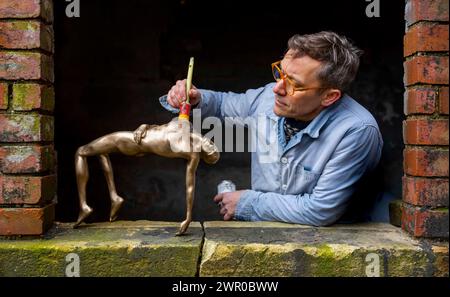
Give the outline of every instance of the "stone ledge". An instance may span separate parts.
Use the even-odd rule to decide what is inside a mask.
[[[99,223],[84,225],[78,229],[72,229],[70,224],[59,223],[40,239],[30,239],[26,238],[13,240],[0,237],[0,276],[64,276],[67,264],[66,257],[69,253],[77,253],[80,258],[80,276],[286,276],[365,276],[368,265],[372,263],[374,255],[379,257],[380,276],[448,276],[448,242],[427,241],[414,239],[396,227],[386,224],[339,225],[319,228],[292,224],[265,222],[205,222],[203,227],[197,222],[193,222],[185,235],[178,237],[174,236],[180,226],[178,222],[121,221],[112,223]],[[365,260],[370,253],[372,258]]]
[[[70,261],[66,263],[66,256],[70,253],[77,253],[80,259],[80,276],[195,276],[197,269],[203,234],[201,225],[197,222],[192,223],[186,235],[177,237],[175,235],[179,227],[179,223],[141,221],[131,222],[123,222],[119,221],[112,223],[99,223],[84,225],[77,229],[72,229],[72,224],[57,224],[42,239],[22,239],[16,240],[0,239],[0,276],[65,276],[65,270]]]
[[[205,237],[200,268],[200,276],[366,276],[366,270],[369,264],[373,263],[373,254],[378,255],[380,267],[380,276],[448,276],[448,242],[433,246],[425,242],[413,239],[399,229],[391,225],[375,223],[352,225],[339,225],[328,227],[310,227],[291,224],[264,222],[253,223],[245,222],[204,222]]]

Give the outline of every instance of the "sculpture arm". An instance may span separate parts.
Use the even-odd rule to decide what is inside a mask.
[[[194,197],[195,189],[195,176],[196,172],[199,162],[200,158],[198,153],[192,153],[191,157],[188,161],[186,168],[186,220],[181,223],[179,231],[177,235],[183,234],[187,229],[189,225],[192,220],[192,213]]]

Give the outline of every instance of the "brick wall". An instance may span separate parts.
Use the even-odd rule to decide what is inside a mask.
[[[448,0],[407,0],[405,9],[406,31],[404,38],[404,72],[405,95],[404,111],[406,118],[403,124],[404,154],[403,205],[402,228],[417,237],[449,237],[448,215],[449,195],[449,125],[448,121],[449,109],[449,76],[448,69],[449,65],[448,24]]]
[[[51,0],[0,0],[0,231],[0,235],[11,234],[42,234],[53,222],[56,188],[55,159],[53,136],[54,83],[53,64],[53,8]],[[425,237],[448,237],[448,63],[448,0],[407,0],[405,9],[406,31],[404,40],[405,74],[405,119],[403,127],[403,134],[405,146],[404,155],[403,198],[404,202],[402,224],[404,229],[416,236]]]
[[[54,102],[53,77],[53,5],[51,0],[0,0],[0,172],[0,235],[38,235],[43,233],[51,226],[54,216],[56,190],[55,157],[53,142],[54,119],[53,114]]]

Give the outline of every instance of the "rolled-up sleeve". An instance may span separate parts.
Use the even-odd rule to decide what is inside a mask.
[[[270,88],[270,83],[264,87],[248,90],[244,93],[224,92],[219,92],[208,90],[200,89],[201,97],[200,103],[195,107],[201,110],[202,117],[214,116],[222,119],[225,117],[239,117],[244,118],[252,114],[256,108],[258,100],[262,92],[266,91],[266,88]],[[179,109],[171,106],[167,101],[167,94],[159,98],[160,103],[164,108],[173,113],[179,113]]]
[[[374,169],[380,159],[383,144],[380,133],[376,127],[370,125],[366,125],[344,137],[325,166],[312,193],[300,193],[296,195],[285,195],[277,193],[248,190],[243,192],[236,208],[235,219],[250,221],[280,221],[317,226],[324,226],[336,222],[344,213],[351,197],[355,190],[355,185],[365,172]]]

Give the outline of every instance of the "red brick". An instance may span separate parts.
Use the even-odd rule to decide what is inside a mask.
[[[50,202],[54,199],[56,192],[56,175],[42,176],[16,176],[0,175],[0,204],[25,204],[29,205],[38,204],[44,205]]]
[[[47,22],[51,22],[53,19],[53,8],[51,0],[0,0],[0,18],[37,18],[39,17],[43,19]]]
[[[404,57],[409,56],[417,52],[425,52],[448,51],[449,49],[448,43],[449,41],[448,25],[438,24],[422,23],[418,23],[408,29],[404,37]]]
[[[403,201],[412,205],[419,206],[440,207],[444,206],[449,207],[449,179],[443,178],[429,178],[415,177],[403,176],[402,182],[403,188]]]
[[[447,208],[443,209],[435,210],[420,208],[403,204],[402,219],[402,228],[406,231],[417,237],[440,238],[449,238],[449,221],[448,210]]]
[[[8,84],[4,83],[0,83],[0,110],[3,110],[7,109],[8,105]]]
[[[48,51],[52,51],[52,38],[53,34],[51,26],[45,25],[38,21],[0,21],[0,38],[0,48],[15,49],[42,49]]]
[[[425,147],[415,147],[411,148],[406,148],[404,151],[404,172],[409,175],[428,177],[448,177],[449,175],[449,153],[448,149],[441,149]]]
[[[23,84],[13,84],[13,90],[12,107],[14,110],[23,111],[38,110],[53,111],[54,107],[54,91],[53,87],[49,86],[31,83],[25,83]]]
[[[0,142],[21,142],[44,141],[53,141],[53,117],[44,115],[32,114],[0,114]]]
[[[430,119],[409,119],[403,122],[403,136],[405,144],[430,145],[449,145],[449,126],[448,119],[438,119],[434,120]]]
[[[10,51],[6,52],[0,52],[0,79],[14,80],[21,79],[39,79],[53,82],[54,77],[53,70],[53,59],[49,56],[41,53],[25,52],[15,52]]]
[[[448,0],[410,0],[406,2],[405,13],[405,18],[407,25],[411,25],[419,21],[448,21],[449,19],[448,15],[449,9]]]
[[[36,173],[50,171],[54,170],[55,158],[55,154],[53,146],[44,146],[35,145],[31,146],[6,146],[0,147],[0,169],[2,173]]]
[[[448,86],[446,87],[441,87],[439,91],[439,113],[442,114],[448,115],[449,113],[449,88]]]
[[[0,235],[43,235],[52,225],[54,220],[55,204],[51,204],[41,208],[0,208]]]
[[[433,114],[435,111],[435,107],[436,103],[435,103],[438,99],[439,93],[436,89],[424,87],[419,88],[413,88],[407,89],[404,95],[404,115],[417,114]]]
[[[448,56],[417,56],[412,58],[405,61],[404,66],[404,82],[406,86],[408,86],[416,83],[437,84],[448,84],[449,77],[448,70]]]

